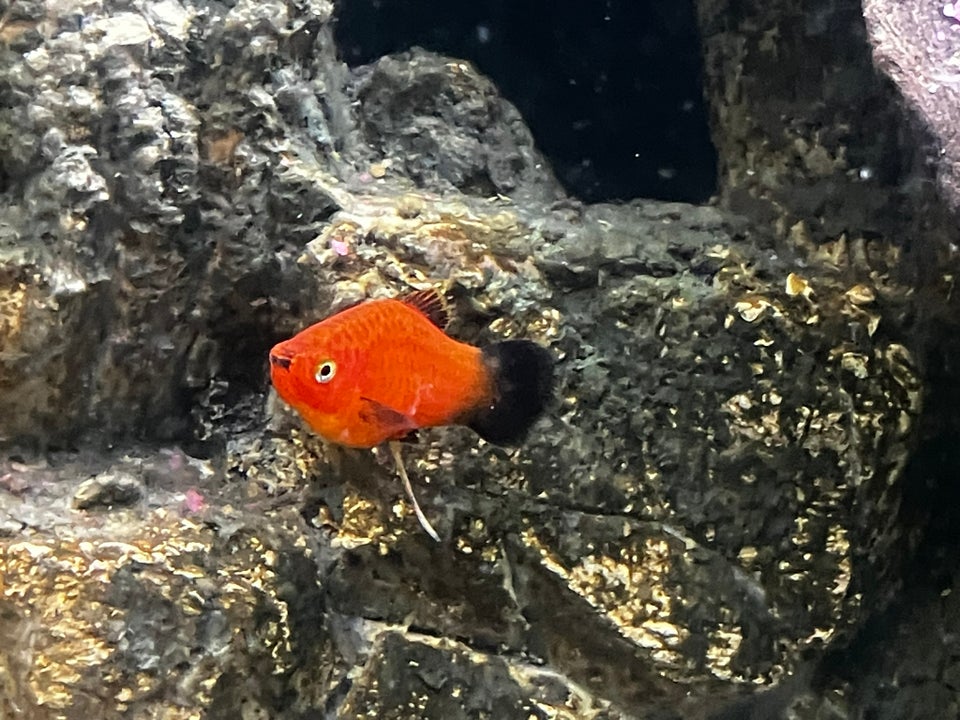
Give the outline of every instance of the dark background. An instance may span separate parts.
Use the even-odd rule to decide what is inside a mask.
[[[546,0],[343,0],[338,8],[337,37],[345,61],[353,67],[417,45],[436,52],[472,61],[522,113],[537,143],[569,193],[589,202],[640,197],[704,203],[715,190],[716,155],[709,137],[700,76],[701,58],[693,5],[687,0],[588,0],[584,2],[550,2]]]

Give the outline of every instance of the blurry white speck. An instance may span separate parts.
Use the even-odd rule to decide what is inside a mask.
[[[952,3],[947,3],[943,6],[942,11],[943,16],[949,18],[953,19],[960,20],[960,5],[950,2]]]
[[[98,97],[88,89],[80,86],[71,86],[66,89],[66,94],[72,107],[77,108],[93,108],[98,102]]]
[[[180,40],[186,40],[194,12],[188,11],[176,0],[159,0],[159,2],[146,3],[144,9],[148,19],[154,27],[167,34]]]
[[[491,31],[488,25],[484,24],[478,24],[476,27],[476,33],[477,41],[482,44],[487,44],[491,39]]]
[[[146,42],[152,38],[153,34],[148,23],[141,15],[133,13],[120,13],[116,15],[98,20],[87,27],[84,32],[92,34],[102,33],[102,38],[100,42],[103,47],[138,45]]]
[[[604,16],[603,20],[608,22],[611,20],[611,16],[609,14]]]
[[[86,289],[86,284],[82,278],[64,267],[59,266],[48,272],[47,279],[54,294],[58,296],[70,295],[74,295],[79,293]]]
[[[40,47],[25,54],[24,59],[27,66],[39,74],[45,71],[49,64],[50,56],[46,48]]]
[[[262,109],[275,110],[276,108],[273,97],[267,92],[263,88],[255,86],[249,90],[248,97],[255,106]]]
[[[694,108],[694,101],[690,99],[686,99],[682,104],[680,109],[684,112],[691,112]]]
[[[873,168],[868,166],[864,166],[859,169],[859,178],[864,181],[869,180],[873,178],[874,174]]]
[[[662,167],[657,169],[657,174],[661,179],[668,180],[672,179],[676,177],[676,169],[672,167]]]
[[[140,148],[132,154],[131,158],[134,166],[138,171],[147,172],[157,164],[161,159],[161,149],[155,145],[147,145]]]

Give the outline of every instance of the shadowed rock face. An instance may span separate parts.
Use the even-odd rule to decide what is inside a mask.
[[[955,3],[893,3],[886,0],[868,0],[863,3],[865,22],[876,66],[895,83],[908,108],[914,112],[919,126],[932,135],[931,160],[944,200],[960,216],[960,141],[955,130],[960,120],[960,83],[957,64],[957,54],[960,49],[960,11]]]
[[[834,643],[831,660],[819,669],[812,688],[797,692],[791,702],[797,717],[910,718],[954,716],[958,701],[954,602],[947,596],[956,585],[956,465],[958,384],[956,380],[958,296],[953,290],[957,269],[956,134],[958,106],[948,70],[960,46],[955,3],[889,2],[736,2],[701,0],[698,4],[705,56],[706,90],[714,120],[714,140],[721,155],[720,193],[722,204],[775,227],[778,245],[800,238],[809,248],[833,244],[838,237],[861,238],[867,256],[873,240],[882,238],[899,249],[897,276],[911,285],[911,301],[880,324],[903,339],[918,358],[925,385],[924,411],[916,432],[917,444],[906,473],[901,529],[922,544],[909,557],[898,602],[887,612],[880,606],[853,644]]]
[[[860,626],[869,608],[888,600],[905,543],[896,519],[902,473],[922,399],[912,354],[893,330],[911,310],[898,249],[882,237],[812,238],[712,208],[653,202],[588,206],[564,198],[518,116],[469,65],[416,50],[349,73],[335,59],[328,3],[191,5],[169,2],[88,8],[82,22],[57,4],[13,5],[4,21],[0,124],[0,338],[0,434],[8,451],[0,470],[2,668],[0,708],[25,717],[296,717],[703,718],[761,689],[791,687],[785,678]],[[454,299],[453,335],[478,344],[523,335],[547,345],[558,359],[557,400],[521,449],[486,446],[461,427],[431,431],[404,451],[422,504],[444,540],[436,545],[419,530],[389,465],[376,453],[325,449],[266,389],[266,348],[333,309],[421,284],[441,284]]]

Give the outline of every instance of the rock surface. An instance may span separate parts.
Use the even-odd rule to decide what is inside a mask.
[[[957,3],[868,1],[773,2],[698,0],[704,47],[707,93],[714,118],[713,131],[724,167],[720,177],[721,205],[772,228],[776,247],[791,247],[798,237],[815,248],[853,238],[866,247],[879,240],[899,248],[896,276],[913,287],[903,312],[885,315],[886,329],[913,350],[925,384],[924,410],[903,484],[906,493],[897,524],[903,538],[902,592],[891,609],[880,605],[850,645],[838,642],[806,686],[792,689],[792,716],[887,719],[952,717],[960,699],[956,690],[957,654],[950,645],[957,629],[950,606],[957,571],[955,531],[958,505],[953,476],[960,428],[956,408],[960,399],[956,377],[958,297],[954,291],[960,236],[957,225],[955,135],[957,106],[951,72],[960,40],[960,29],[952,15]]]
[[[923,393],[914,359],[896,332],[914,307],[901,275],[902,251],[883,234],[833,232],[830,214],[796,209],[779,224],[712,208],[649,202],[585,207],[563,196],[517,114],[470,65],[417,50],[350,72],[335,60],[329,3],[98,3],[76,12],[52,2],[13,4],[4,17],[0,67],[0,293],[0,434],[9,456],[0,470],[0,621],[3,712],[22,717],[159,717],[704,718],[776,695],[889,599],[908,543],[895,520]],[[385,456],[325,448],[266,392],[265,351],[278,339],[349,302],[439,282],[456,305],[453,335],[477,343],[521,335],[547,344],[558,357],[557,403],[521,450],[486,446],[462,428],[432,431],[404,451],[422,504],[444,540],[436,545],[420,531]],[[836,157],[810,149],[805,167],[834,173]]]
[[[892,2],[888,0],[864,0],[863,9],[866,25],[876,67],[895,83],[907,106],[913,111],[922,130],[930,133],[932,142],[928,151],[943,197],[960,218],[960,141],[956,129],[960,124],[960,7],[955,3]]]

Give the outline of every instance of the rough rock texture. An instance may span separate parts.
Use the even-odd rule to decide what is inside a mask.
[[[955,3],[893,2],[889,0],[864,0],[863,10],[870,42],[876,66],[894,82],[907,104],[918,116],[919,124],[932,135],[930,157],[945,200],[960,217],[960,137],[956,129],[960,124],[960,7]]]
[[[701,718],[787,702],[795,682],[893,592],[906,544],[896,518],[922,390],[910,351],[895,333],[914,306],[898,277],[903,253],[883,235],[827,235],[820,215],[774,226],[713,208],[646,202],[585,207],[563,197],[515,111],[467,64],[417,51],[350,72],[334,60],[328,2],[208,4],[155,3],[9,5],[3,13],[0,70],[0,277],[0,435],[9,454],[0,470],[0,636],[0,708],[23,717],[170,717]],[[438,282],[455,300],[455,335],[478,343],[523,334],[550,346],[558,358],[557,403],[521,450],[491,448],[461,428],[432,431],[405,452],[421,501],[444,541],[437,545],[421,532],[385,457],[324,447],[266,392],[265,351],[273,341],[349,302]]]
[[[335,62],[329,35],[330,2],[302,2],[302,6],[242,2],[231,10],[171,3],[142,3],[143,12],[88,9],[83,23],[58,5],[13,4],[8,11],[0,139],[3,185],[12,200],[2,208],[0,248],[4,262],[4,360],[0,377],[3,438],[63,445],[92,427],[112,434],[175,438],[187,433],[191,393],[206,386],[213,373],[251,373],[268,345],[298,321],[297,315],[277,311],[316,302],[316,282],[284,267],[319,230],[336,205],[316,181],[324,175],[361,185],[386,168],[368,168],[376,159],[403,166],[407,186],[555,198],[560,194],[514,110],[494,94],[490,83],[459,64],[437,59],[420,68],[420,84],[408,87],[396,59],[386,59],[365,78],[356,79],[347,98],[344,68]],[[419,141],[398,122],[426,124]],[[308,174],[288,171],[293,161],[310,165]],[[431,143],[443,143],[449,152],[440,158]],[[360,117],[348,116],[355,95]],[[276,327],[280,313],[288,326]],[[377,99],[390,93],[392,104]]]
[[[912,286],[910,306],[884,317],[887,332],[901,340],[916,356],[926,388],[916,450],[905,473],[905,503],[895,526],[904,538],[903,590],[890,610],[881,605],[849,647],[839,642],[810,679],[810,686],[793,688],[793,716],[805,718],[937,718],[957,715],[957,653],[951,642],[957,632],[951,597],[956,575],[956,494],[953,473],[960,430],[956,408],[960,398],[956,377],[958,296],[954,289],[957,273],[956,156],[956,53],[960,42],[955,3],[887,2],[822,1],[810,3],[701,0],[698,4],[705,54],[706,82],[721,165],[720,204],[772,228],[776,247],[791,247],[799,237],[814,247],[844,242],[891,244],[900,250],[895,276]]]

